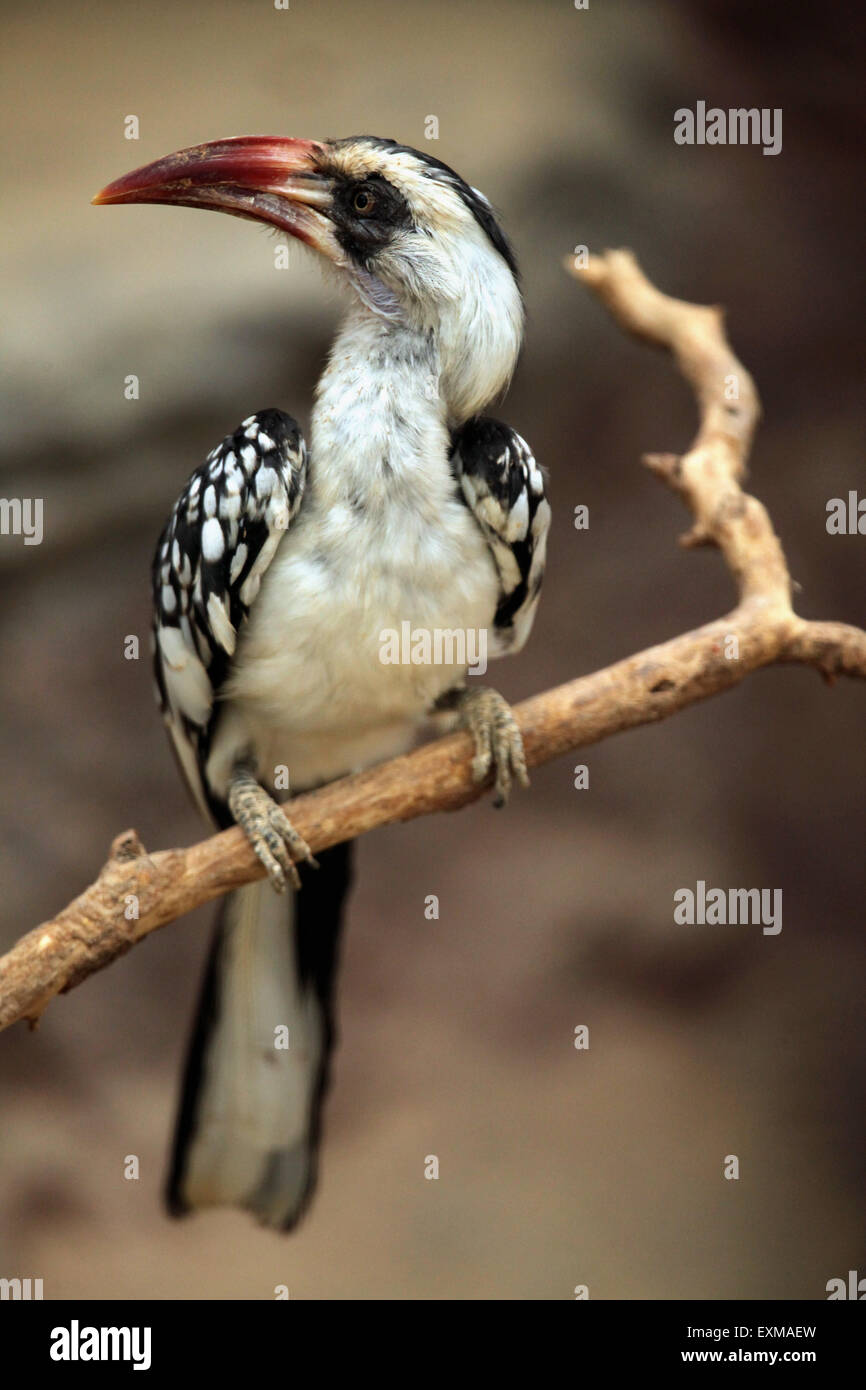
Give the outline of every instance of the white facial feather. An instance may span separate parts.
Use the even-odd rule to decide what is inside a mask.
[[[338,149],[333,166],[356,180],[376,173],[387,179],[407,200],[415,226],[399,231],[391,242],[375,255],[375,274],[349,275],[360,298],[369,310],[393,323],[400,309],[410,326],[436,338],[440,387],[450,424],[459,423],[481,410],[505,390],[513,372],[523,337],[524,313],[519,289],[510,269],[447,176],[431,176],[416,156],[405,150],[392,151],[358,142]]]

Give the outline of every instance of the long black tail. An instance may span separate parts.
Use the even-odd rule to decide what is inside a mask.
[[[266,881],[239,890],[226,897],[216,926],[187,1057],[166,1194],[168,1208],[175,1216],[206,1206],[237,1206],[251,1210],[266,1224],[288,1231],[301,1217],[315,1189],[323,1101],[329,1081],[331,1052],[335,1042],[334,993],[343,905],[351,879],[351,844],[341,844],[319,854],[319,870],[301,864],[301,892],[277,895]]]

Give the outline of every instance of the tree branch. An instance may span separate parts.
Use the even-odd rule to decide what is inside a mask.
[[[695,440],[685,455],[647,455],[643,463],[680,495],[694,518],[683,545],[716,544],[733,576],[740,601],[727,616],[529,700],[515,708],[530,767],[630,728],[661,720],[693,703],[736,686],[750,671],[779,662],[812,665],[830,681],[841,674],[866,678],[866,632],[840,623],[804,621],[792,611],[790,578],[782,548],[763,505],[740,488],[760,409],[755,385],[726,342],[721,309],[685,303],[663,295],[648,282],[630,252],[616,251],[577,266],[569,257],[565,267],[594,292],[625,331],[670,351],[697,396],[700,424]],[[264,875],[242,832],[234,827],[190,847],[146,853],[134,830],[117,837],[98,879],[52,920],[25,935],[0,961],[0,1030],[23,1018],[35,1023],[51,999],[114,960],[149,933],[210,900]],[[471,740],[461,732],[292,800],[292,822],[315,852],[387,824],[466,805],[483,793],[471,780]]]

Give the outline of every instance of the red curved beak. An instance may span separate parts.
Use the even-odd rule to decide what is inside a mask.
[[[111,182],[91,200],[96,205],[127,203],[164,203],[220,211],[272,225],[294,236],[338,263],[344,257],[327,214],[332,202],[332,181],[321,172],[321,158],[327,147],[316,141],[280,137],[246,136],[210,142],[171,154]]]

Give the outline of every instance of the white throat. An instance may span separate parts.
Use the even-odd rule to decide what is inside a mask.
[[[369,500],[383,488],[400,489],[401,484],[435,490],[451,485],[447,459],[451,429],[482,410],[507,386],[519,353],[523,329],[523,307],[517,287],[505,263],[471,244],[463,248],[463,262],[440,280],[438,295],[416,300],[404,295],[400,306],[392,290],[368,274],[355,288],[359,295],[341,324],[318,388],[311,424],[311,452],[315,490],[322,501]]]
[[[437,346],[431,333],[382,317],[359,302],[350,309],[337,336],[319,384],[311,422],[311,483],[318,504],[368,507],[408,500],[410,495],[433,502],[431,495],[450,485],[448,411],[440,389],[440,367]]]

